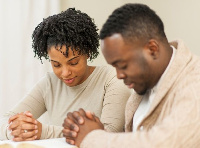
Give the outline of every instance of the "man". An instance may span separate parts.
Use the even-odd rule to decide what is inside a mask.
[[[164,27],[162,21],[156,13],[147,6],[142,4],[127,4],[115,10],[112,14],[111,14],[101,30],[100,35],[102,42],[102,52],[107,62],[116,68],[118,78],[123,79],[125,84],[130,88],[135,90],[127,102],[125,116],[125,129],[126,133],[109,133],[103,130],[101,122],[92,114],[81,109],[73,113],[69,113],[63,124],[64,128],[63,133],[68,143],[74,143],[82,148],[98,148],[113,147],[117,148],[128,147],[146,147],[150,148],[165,147],[199,147],[200,143],[200,90],[200,59],[190,52],[181,40],[175,41],[169,43],[164,32]]]

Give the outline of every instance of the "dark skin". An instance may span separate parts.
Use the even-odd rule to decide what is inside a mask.
[[[125,84],[130,88],[133,88],[138,94],[143,95],[147,92],[146,91],[154,87],[157,83],[168,65],[172,55],[172,49],[166,40],[163,39],[162,41],[158,39],[142,40],[135,41],[129,40],[124,39],[120,34],[117,33],[105,38],[102,42],[101,46],[102,48],[102,52],[108,64],[109,64],[116,68],[117,75],[118,79],[123,79]],[[68,116],[65,120],[63,125],[66,130],[63,130],[63,133],[66,138],[66,142],[79,146],[83,139],[87,134],[93,130],[98,129],[102,129],[99,122],[94,121],[95,116],[91,117],[89,113],[82,114],[82,111],[79,110],[78,112],[73,112],[72,116]]]
[[[103,125],[100,121],[98,117],[97,117],[93,114],[90,112],[86,112],[82,109],[79,109],[79,111],[74,111],[73,113],[69,112],[67,115],[67,117],[64,121],[63,126],[64,127],[63,131],[63,135],[66,139],[66,142],[70,144],[75,145],[79,147],[80,145],[80,144],[86,135],[92,131],[95,130],[99,129],[104,130],[104,126]]]

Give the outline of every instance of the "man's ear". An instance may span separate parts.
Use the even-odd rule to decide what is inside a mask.
[[[153,59],[157,59],[159,55],[159,46],[158,42],[154,39],[150,39],[146,45],[146,48]]]

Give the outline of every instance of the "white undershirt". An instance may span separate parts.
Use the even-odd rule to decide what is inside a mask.
[[[151,89],[146,92],[143,97],[141,102],[140,102],[139,106],[136,111],[133,118],[133,131],[134,133],[137,129],[137,128],[146,115],[146,114],[148,111],[152,102],[154,99],[157,91],[157,87],[160,83],[164,76],[167,72],[174,58],[176,51],[176,49],[172,46],[171,46],[173,50],[172,56],[168,65],[161,77],[155,86]]]

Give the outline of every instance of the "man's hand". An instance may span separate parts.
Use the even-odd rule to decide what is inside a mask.
[[[66,142],[70,144],[74,144],[77,146],[79,146],[85,136],[90,132],[96,129],[104,129],[103,125],[100,121],[98,117],[97,117],[93,114],[90,112],[86,112],[82,109],[79,109],[79,111],[76,111],[72,113],[71,112],[67,114],[67,118],[64,120],[63,127],[64,127],[63,132],[63,136],[66,137]]]
[[[10,131],[11,129],[11,135],[14,136],[13,141],[27,141],[39,139],[41,135],[42,128],[42,124],[33,118],[32,114],[30,112],[26,111],[15,115],[9,118],[9,121],[8,121],[10,125],[9,128]]]

